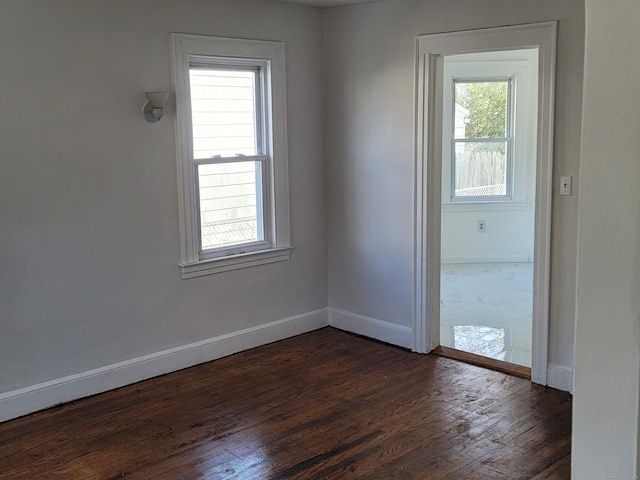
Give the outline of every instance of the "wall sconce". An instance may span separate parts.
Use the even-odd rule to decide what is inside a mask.
[[[148,101],[148,103],[144,106],[143,113],[145,119],[149,122],[156,122],[160,120],[163,116],[164,106],[169,95],[169,92],[145,92],[145,95]]]

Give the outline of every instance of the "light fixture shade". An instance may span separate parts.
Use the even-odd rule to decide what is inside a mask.
[[[163,108],[170,93],[166,92],[145,92],[146,98],[153,108]]]

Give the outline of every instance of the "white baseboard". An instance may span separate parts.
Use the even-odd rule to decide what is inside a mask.
[[[411,349],[413,346],[413,330],[409,327],[403,326],[361,315],[341,310],[329,308],[329,325],[333,327],[386,342],[395,345]]]
[[[532,262],[532,258],[527,255],[503,255],[499,256],[483,256],[461,257],[444,257],[441,261],[442,264],[465,264],[488,263],[528,263]]]
[[[573,393],[573,369],[569,367],[565,367],[549,364],[547,371],[547,386],[563,391]]]
[[[21,416],[56,405],[99,393],[230,355],[234,353],[328,326],[328,314],[325,308],[212,338],[143,356],[92,370],[26,387],[21,389],[0,394],[0,422]]]

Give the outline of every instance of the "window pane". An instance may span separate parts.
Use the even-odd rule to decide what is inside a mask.
[[[258,201],[259,197],[258,192],[260,187],[261,163],[254,161],[225,163],[198,166],[198,173],[200,208],[200,223],[201,247],[203,251],[214,248],[263,240],[262,224],[261,220],[262,216]]]
[[[454,197],[474,197],[507,195],[507,142],[455,142],[455,169],[454,176],[455,180],[454,191]]]
[[[454,82],[455,108],[455,138],[484,138],[507,137],[508,103],[508,81],[493,81],[489,82]]]
[[[190,69],[190,80],[193,136],[193,156],[197,159],[211,158],[215,156],[230,157],[240,154],[247,155],[257,155],[256,96],[255,86],[256,72],[247,70],[205,69]]]

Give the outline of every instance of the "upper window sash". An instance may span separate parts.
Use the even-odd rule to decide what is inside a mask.
[[[458,140],[469,139],[496,138],[510,138],[513,134],[513,86],[514,80],[513,76],[505,77],[470,76],[460,77],[452,77],[452,93],[451,97],[452,101],[451,110],[452,108],[451,127],[451,138]],[[505,84],[505,100],[504,125],[501,129],[502,135],[483,135],[459,136],[460,131],[456,127],[456,104],[460,104],[456,95],[456,84],[486,84],[488,83]]]
[[[268,153],[268,139],[265,124],[269,123],[265,117],[267,110],[265,103],[266,78],[264,72],[269,69],[269,61],[257,59],[232,59],[221,57],[206,57],[198,55],[189,55],[189,67],[190,83],[194,82],[193,78],[200,72],[203,78],[207,77],[206,72],[212,72],[208,77],[213,77],[226,71],[239,74],[244,73],[252,79],[252,103],[254,134],[253,152],[228,152],[232,155],[241,154],[256,154],[260,155]],[[190,100],[193,100],[193,92],[190,92]],[[189,112],[193,115],[193,104]],[[194,158],[199,158],[194,151]],[[222,157],[229,156],[218,153]]]

